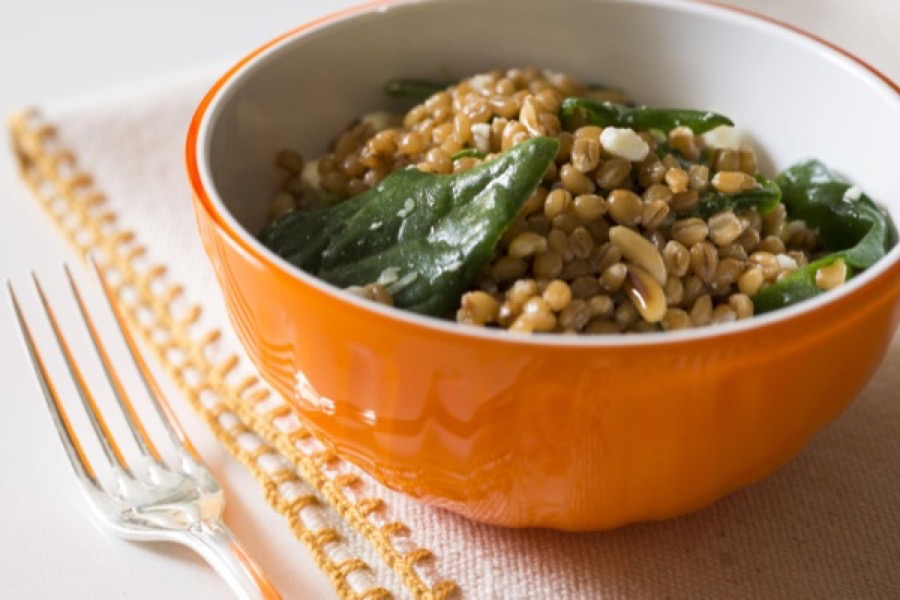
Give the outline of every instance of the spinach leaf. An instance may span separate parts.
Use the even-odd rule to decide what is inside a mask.
[[[534,138],[517,145],[493,160],[459,174],[438,176],[410,168],[393,173],[372,189],[337,205],[291,212],[268,225],[260,235],[263,243],[291,263],[337,286],[363,285],[379,281],[393,294],[395,306],[428,315],[445,316],[457,306],[461,295],[488,260],[500,236],[541,181],[556,154],[559,144],[555,138]]]
[[[687,126],[696,134],[704,133],[721,125],[733,125],[732,121],[726,117],[712,112],[682,109],[651,108],[643,106],[631,107],[606,101],[595,101],[585,98],[566,98],[562,103],[558,114],[565,129],[571,131],[583,125],[626,127],[641,131],[656,130],[667,132],[679,126]]]
[[[804,220],[809,226],[817,229],[823,248],[830,253],[757,293],[753,300],[756,313],[764,313],[817,295],[822,292],[815,284],[815,274],[818,269],[842,258],[848,267],[848,278],[853,271],[868,268],[884,255],[893,244],[892,229],[887,216],[874,203],[871,199],[857,189],[848,181],[817,160],[811,160],[792,166],[776,178],[788,213],[792,218]]]
[[[390,96],[400,98],[411,98],[420,102],[424,101],[434,94],[444,90],[452,85],[456,82],[440,81],[434,81],[414,79],[395,79],[387,81],[384,87],[385,93]]]

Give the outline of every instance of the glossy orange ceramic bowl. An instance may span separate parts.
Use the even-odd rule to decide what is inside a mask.
[[[574,530],[606,528],[634,521],[665,518],[694,510],[772,473],[798,452],[810,437],[845,409],[879,365],[900,317],[900,266],[896,247],[883,261],[839,289],[804,304],[728,326],[636,336],[520,336],[421,317],[360,300],[293,268],[255,240],[278,182],[273,156],[283,147],[298,147],[307,157],[322,154],[329,139],[362,113],[389,106],[381,91],[384,80],[396,77],[457,77],[500,66],[539,65],[622,86],[643,103],[715,109],[729,115],[753,137],[768,173],[813,155],[842,171],[900,219],[900,178],[895,140],[900,139],[900,97],[896,86],[851,57],[815,39],[760,18],[698,2],[566,0],[540,2],[439,0],[426,2],[375,2],[298,28],[249,55],[216,83],[198,108],[188,137],[187,158],[200,232],[222,288],[232,323],[263,376],[292,403],[321,438],[389,486],[480,521],[509,526],[543,526]]]

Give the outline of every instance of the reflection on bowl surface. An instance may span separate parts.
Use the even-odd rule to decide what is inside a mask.
[[[900,137],[900,95],[896,86],[844,54],[765,20],[697,2],[568,0],[552,3],[521,3],[514,0],[373,3],[300,28],[258,50],[223,76],[200,105],[189,133],[187,155],[200,233],[220,282],[232,322],[261,374],[290,401],[321,438],[391,487],[481,521],[510,526],[543,526],[582,531],[683,514],[765,477],[798,453],[810,436],[842,412],[876,369],[900,319],[898,250],[841,288],[805,303],[725,327],[634,336],[514,336],[502,331],[481,331],[376,305],[343,293],[287,264],[256,241],[279,181],[271,160],[280,149],[293,146],[309,157],[321,154],[330,138],[356,116],[385,107],[383,82],[396,77],[457,78],[496,67],[534,64],[621,86],[642,103],[707,108],[727,114],[767,151],[759,160],[771,172],[813,155],[840,170],[899,219],[900,195],[890,144]],[[834,121],[830,114],[856,114],[854,122]]]

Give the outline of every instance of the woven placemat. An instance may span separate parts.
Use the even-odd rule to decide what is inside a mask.
[[[155,263],[136,233],[118,226],[116,215],[106,205],[104,193],[98,189],[91,174],[81,169],[75,152],[61,145],[54,125],[45,121],[37,111],[25,111],[10,118],[9,127],[21,178],[82,259],[91,254],[114,287],[129,323],[181,390],[185,398],[226,449],[252,473],[268,503],[286,519],[295,536],[304,543],[341,598],[374,599],[392,598],[392,593],[378,583],[369,564],[351,552],[337,528],[330,523],[332,511],[375,548],[381,558],[397,575],[414,597],[440,599],[458,595],[459,589],[454,582],[440,578],[433,552],[412,542],[408,525],[392,518],[385,500],[369,493],[374,482],[314,437],[288,404],[254,375],[241,374],[237,354],[222,350],[219,330],[204,330],[200,324],[201,306],[180,303],[185,287],[168,279],[166,265]]]

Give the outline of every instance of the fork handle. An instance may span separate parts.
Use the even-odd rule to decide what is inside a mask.
[[[188,545],[200,554],[227,582],[238,598],[242,600],[281,600],[281,595],[239,543],[234,535],[225,524],[217,520],[202,520],[188,529]]]

